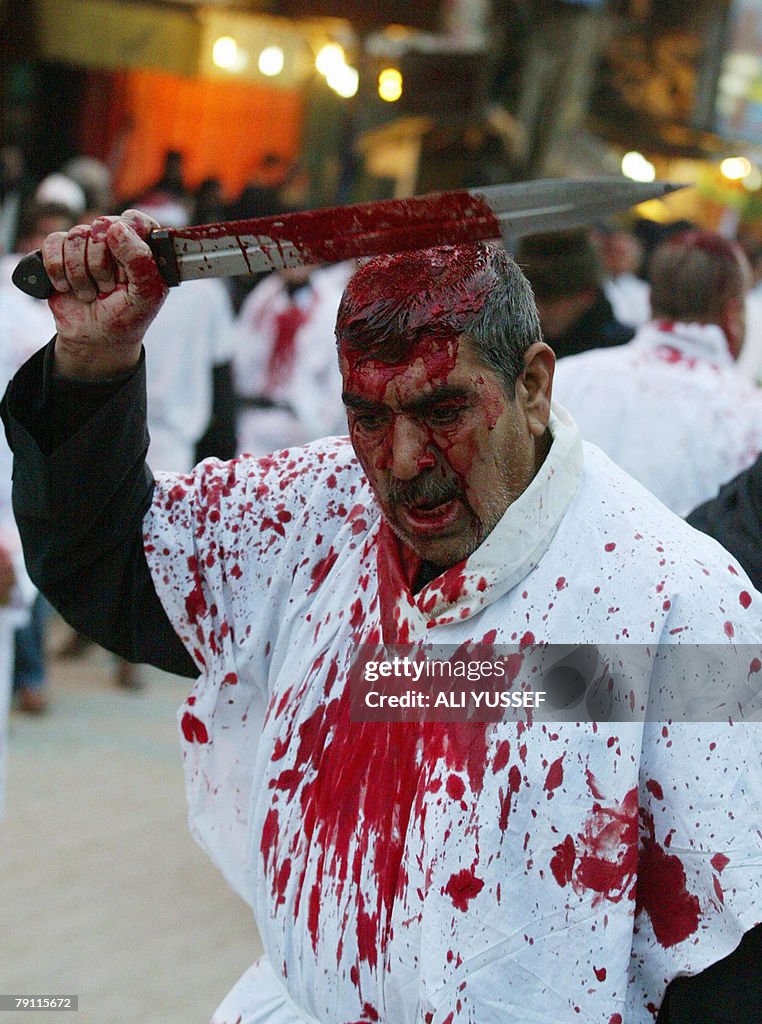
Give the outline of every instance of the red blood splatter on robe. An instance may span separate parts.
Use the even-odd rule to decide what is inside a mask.
[[[641,857],[637,890],[636,913],[644,912],[648,915],[658,942],[666,948],[683,941],[695,933],[699,926],[700,907],[698,898],[688,891],[684,866],[677,856],[667,853],[655,840],[653,819],[645,812],[641,812],[646,828],[646,834],[642,842]]]
[[[189,712],[185,712],[182,717],[181,722],[181,729],[185,738],[189,742],[207,743],[209,740],[208,732],[205,724],[196,716]]]
[[[452,875],[444,889],[451,899],[455,908],[464,912],[468,910],[469,901],[478,895],[484,885],[484,881],[476,876],[473,868],[469,868]]]

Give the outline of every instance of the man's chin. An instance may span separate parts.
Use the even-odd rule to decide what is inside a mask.
[[[411,531],[391,517],[389,521],[394,532],[405,545],[424,562],[437,569],[440,574],[469,556],[478,546],[478,541],[470,531],[468,536],[464,536],[462,531],[436,536],[423,537],[419,534]]]

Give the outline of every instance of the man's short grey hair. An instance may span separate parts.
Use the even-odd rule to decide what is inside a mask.
[[[499,244],[479,243],[475,245],[447,246],[377,257],[362,265],[347,286],[338,312],[336,332],[338,347],[388,363],[403,362],[413,344],[422,337],[464,335],[470,340],[480,360],[499,377],[510,397],[515,394],[515,383],[524,368],[524,354],[532,343],[543,339],[531,286],[512,257]]]

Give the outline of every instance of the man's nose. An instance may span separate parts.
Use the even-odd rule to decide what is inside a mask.
[[[436,466],[436,457],[433,450],[433,442],[429,432],[424,425],[418,422],[412,417],[398,414],[394,423],[388,467],[394,477],[400,480],[411,480],[424,470]]]

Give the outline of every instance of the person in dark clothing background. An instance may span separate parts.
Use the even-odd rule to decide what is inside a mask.
[[[288,167],[277,153],[267,152],[262,158],[237,197],[228,205],[225,216],[230,220],[239,220],[278,215],[287,211],[281,198],[280,191]],[[237,314],[245,298],[264,274],[238,275],[230,279],[230,290],[234,310]]]
[[[717,496],[697,507],[686,519],[691,525],[715,538],[738,559],[758,590],[762,590],[762,455],[754,464],[721,488]]]
[[[521,240],[515,257],[533,289],[544,338],[559,359],[595,348],[624,344],[633,337],[634,330],[618,321],[603,291],[603,272],[598,255],[586,231],[582,229],[564,232],[537,234]]]
[[[163,192],[182,202],[187,201],[189,193],[185,181],[184,158],[183,153],[174,149],[166,150],[161,176],[152,187],[155,191]]]
[[[238,197],[228,205],[227,218],[234,220],[276,215],[283,212],[283,204],[280,197],[280,189],[285,177],[287,166],[278,154],[266,153],[244,186]]]

